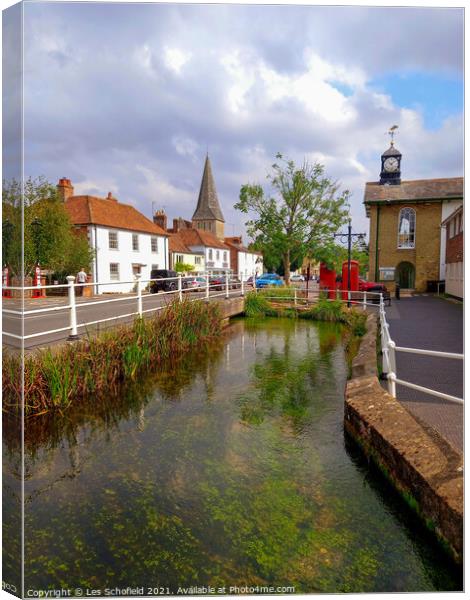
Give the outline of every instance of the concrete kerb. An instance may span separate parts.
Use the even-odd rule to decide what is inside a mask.
[[[377,375],[377,355],[376,351],[377,325],[377,315],[370,314],[367,319],[367,331],[352,365],[352,377],[346,384],[344,426],[346,431],[360,446],[368,457],[373,460],[385,476],[438,539],[456,562],[461,564],[463,551],[463,457],[437,432],[421,424],[394,398],[381,387]]]

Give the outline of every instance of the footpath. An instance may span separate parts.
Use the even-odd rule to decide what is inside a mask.
[[[393,301],[391,307],[386,308],[387,319],[389,323],[391,336],[397,345],[408,347],[457,353],[463,353],[463,305],[458,303],[434,296],[421,295]],[[462,452],[463,446],[463,405],[454,403],[398,385],[397,390],[397,400],[419,420],[437,430],[453,447]],[[463,361],[453,359],[432,357],[396,352],[398,378],[462,398],[463,394]]]

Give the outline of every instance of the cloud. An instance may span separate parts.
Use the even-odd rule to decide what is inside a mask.
[[[378,179],[381,152],[388,146],[387,130],[394,122],[400,126],[397,144],[403,154],[403,176],[410,178],[462,175],[462,114],[447,114],[433,130],[427,129],[420,106],[399,106],[385,88],[377,90],[371,82],[387,73],[431,72],[437,76],[462,78],[462,12],[455,9],[422,9],[290,6],[52,3],[26,3],[25,14],[25,171],[34,176],[42,174],[54,182],[61,176],[69,176],[78,186],[104,195],[111,190],[124,202],[132,202],[150,217],[151,202],[164,206],[171,217],[192,215],[197,199],[206,150],[210,153],[217,186],[226,221],[243,230],[243,216],[233,210],[241,186],[248,181],[263,183],[277,151],[300,162],[306,157],[323,162],[329,175],[353,192],[352,211],[356,227],[368,227],[361,201],[365,181]],[[405,85],[414,84],[411,75]]]

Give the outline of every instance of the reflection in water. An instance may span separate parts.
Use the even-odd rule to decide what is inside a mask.
[[[110,398],[107,406],[86,407],[65,417],[35,421],[27,436],[26,529],[26,587],[37,588],[165,585],[173,591],[182,585],[295,585],[297,592],[379,591],[461,589],[461,579],[384,485],[344,443],[342,420],[346,370],[341,329],[332,324],[276,319],[252,321],[239,319],[231,325],[223,342],[187,356],[184,361],[126,390],[120,398]],[[17,450],[7,438],[9,477],[13,477]]]

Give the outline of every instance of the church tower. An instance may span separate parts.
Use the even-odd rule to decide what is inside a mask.
[[[223,241],[224,239],[224,227],[225,221],[220,207],[214,180],[208,154],[206,157],[197,206],[192,218],[193,227],[197,229],[206,231],[211,233]]]

